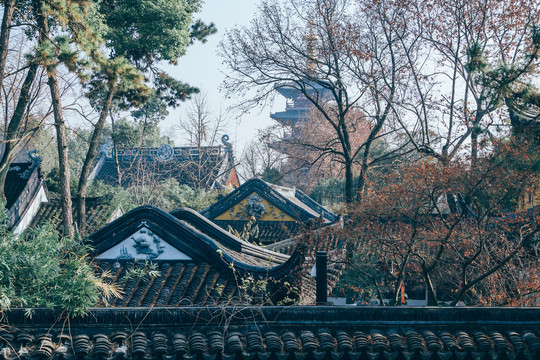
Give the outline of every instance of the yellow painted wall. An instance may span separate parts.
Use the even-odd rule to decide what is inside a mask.
[[[291,222],[296,220],[290,216],[284,213],[281,209],[270,203],[265,199],[254,191],[239,202],[234,206],[218,216],[213,219],[216,220],[250,220],[249,214],[247,214],[245,210],[248,204],[248,199],[251,195],[255,194],[259,196],[263,200],[256,202],[265,206],[265,212],[262,217],[259,218],[258,221],[280,221]]]

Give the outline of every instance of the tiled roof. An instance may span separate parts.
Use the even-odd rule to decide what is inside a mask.
[[[247,300],[239,290],[242,278],[208,263],[201,263],[177,261],[161,261],[157,263],[158,276],[154,278],[147,276],[141,279],[131,278],[127,281],[122,279],[126,272],[136,267],[145,266],[141,263],[101,261],[100,268],[104,271],[109,271],[114,280],[120,279],[117,283],[123,290],[122,297],[111,301],[107,306],[126,307],[180,306],[209,306],[221,304],[246,304]]]
[[[257,237],[249,239],[252,241],[266,245],[275,243],[284,239],[288,239],[297,236],[302,233],[309,230],[309,224],[304,224],[295,222],[267,221],[254,223],[253,226],[257,225],[258,231]],[[241,234],[245,226],[250,221],[244,220],[237,220],[233,221],[229,220],[212,220],[215,224],[228,231],[230,227]]]
[[[316,279],[311,276],[311,271],[316,262],[316,251],[312,251],[306,250],[305,262],[302,265],[303,270],[301,274],[302,278],[300,296],[300,304],[305,305],[312,305],[313,301],[316,297]],[[345,257],[347,254],[344,248],[338,248],[327,252],[327,286],[328,292],[332,292],[338,281],[345,267]]]
[[[263,268],[265,273],[269,271],[268,266],[280,265],[290,261],[289,256],[272,252],[237,238],[217,226],[193,210],[185,208],[176,210],[176,218],[166,212],[153,206],[141,206],[124,215],[88,237],[95,247],[97,253],[101,253],[124,240],[123,236],[130,235],[133,230],[141,227],[143,223],[164,239],[193,258],[219,259],[222,264],[228,267],[229,262],[235,261],[237,267],[241,265],[250,268],[256,269]],[[224,253],[215,252],[219,249]],[[160,260],[158,256],[155,260]]]
[[[296,220],[296,222],[276,221],[256,221],[259,231],[258,237],[249,240],[267,244],[295,236],[316,225],[317,227],[332,224],[339,220],[338,216],[329,211],[299,190],[270,184],[260,179],[250,179],[238,188],[209,207],[201,211],[202,215],[213,221],[221,227],[227,230],[229,226],[238,231],[242,231],[243,227],[249,220],[249,214],[245,219],[225,220],[216,220],[216,218],[244,200],[249,195],[254,192],[284,213]],[[171,214],[175,215],[174,210]]]
[[[122,212],[119,208],[111,206],[111,196],[106,196],[102,197],[86,198],[86,226],[83,232],[85,234],[93,233],[114,219],[115,215]],[[34,217],[30,226],[35,227],[43,224],[48,221],[52,223],[55,227],[60,228],[61,224],[61,215],[62,209],[61,200],[57,197],[50,197],[48,202],[45,202],[41,204],[38,211]],[[77,218],[78,210],[78,202],[76,198],[73,198],[73,215],[75,220]]]
[[[348,244],[348,239],[338,230],[343,228],[343,221],[339,221],[323,228],[311,229],[304,227],[296,235],[274,243],[265,245],[268,250],[274,251],[285,254],[289,254],[293,252],[296,247],[300,244],[304,245],[310,253],[314,253],[318,251],[324,251],[329,252],[336,249],[344,248]]]
[[[299,246],[304,247],[305,260],[302,266],[303,270],[302,275],[303,277],[301,295],[302,296],[301,303],[306,304],[310,304],[315,295],[316,283],[315,279],[310,276],[311,270],[315,264],[316,253],[322,251],[327,253],[328,289],[331,290],[335,287],[344,269],[347,262],[347,247],[348,241],[336,229],[341,228],[343,224],[341,221],[320,229],[308,230],[293,237],[270,244],[264,246],[266,249],[284,254],[291,254]]]
[[[193,187],[201,184],[206,187],[216,186],[216,182],[223,182],[223,186],[229,176],[231,164],[229,164],[229,153],[220,146],[198,148],[192,147],[171,147],[172,155],[165,161],[159,159],[160,148],[144,148],[122,149],[117,151],[118,164],[121,176],[121,185],[126,188],[138,185],[156,184],[170,178],[174,178],[181,184],[185,184]],[[96,180],[100,180],[110,185],[118,185],[119,177],[114,158],[103,153],[90,177]]]
[[[540,308],[427,308],[295,307],[193,308],[180,308],[95,309],[88,316],[65,321],[55,313],[38,309],[32,318],[25,317],[23,309],[11,311],[2,320],[8,326],[0,335],[0,352],[5,360],[34,359],[128,359],[243,360],[248,359],[275,360],[403,360],[537,360],[540,356]]]
[[[6,198],[6,205],[8,220],[13,231],[21,231],[20,226],[26,226],[30,220],[37,205],[45,196],[44,184],[40,166],[41,159],[35,155],[35,151],[29,152],[32,162],[15,163],[11,163],[6,179],[4,190]]]
[[[23,176],[24,172],[33,171],[35,170],[31,169],[32,163],[12,163],[9,170],[6,178],[6,182],[5,186],[4,191],[6,198],[6,207],[7,209],[11,208],[17,199],[28,182],[30,176]]]
[[[103,271],[110,271],[124,288],[125,293],[122,299],[114,302],[114,306],[147,306],[162,305],[167,306],[208,305],[234,302],[242,303],[238,289],[247,276],[257,280],[269,280],[269,300],[274,303],[282,300],[285,296],[282,290],[285,283],[300,285],[300,279],[297,275],[303,261],[303,253],[299,250],[290,256],[272,252],[234,237],[191,209],[179,209],[176,218],[159,209],[149,206],[143,206],[135,209],[89,236],[88,240],[96,249],[96,258]],[[122,280],[126,271],[141,264],[125,256],[136,248],[138,254],[148,254],[153,255],[145,258],[156,263],[160,271],[160,276],[156,278],[131,279],[126,282]],[[141,230],[144,235],[152,235],[155,245],[148,241],[146,252],[139,252],[136,243],[140,242]],[[163,251],[151,253],[154,247]],[[118,253],[114,252],[121,247]]]

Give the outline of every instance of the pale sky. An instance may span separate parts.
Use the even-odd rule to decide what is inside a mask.
[[[218,88],[224,78],[222,60],[216,53],[219,42],[224,36],[226,31],[237,25],[248,25],[257,10],[258,0],[206,0],[203,5],[203,11],[195,16],[208,23],[214,22],[218,30],[217,34],[210,36],[205,44],[197,43],[189,47],[185,56],[181,58],[178,65],[174,67],[167,67],[167,71],[178,79],[197,87],[203,92],[207,94],[207,98],[215,113],[234,105],[234,101],[225,99],[225,95],[219,92]],[[234,144],[236,154],[240,155],[244,145],[257,136],[257,129],[261,129],[274,124],[269,116],[271,112],[284,110],[284,99],[277,99],[273,108],[256,109],[247,114],[240,117],[236,116],[231,116],[227,129],[231,140]],[[166,132],[175,127],[186,108],[186,104],[182,104],[176,109],[170,109],[170,114],[160,127]],[[174,139],[177,146],[183,145],[185,141],[180,130],[176,130]]]

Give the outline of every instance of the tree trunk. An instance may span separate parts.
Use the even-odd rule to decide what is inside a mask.
[[[13,14],[15,7],[15,0],[9,0],[2,2],[4,3],[3,16],[2,22],[0,30],[0,88],[3,82],[5,66],[8,51],[9,39],[11,27],[10,28]]]
[[[404,280],[403,276],[400,275],[396,283],[396,285],[394,289],[394,292],[392,302],[390,305],[394,306],[398,306],[402,304],[401,303],[400,299],[402,287],[404,284]]]
[[[112,112],[110,117],[111,119],[112,132],[113,136],[112,135],[113,149],[113,158],[115,163],[115,167],[118,180],[118,186],[122,186],[122,174],[120,170],[120,165],[118,160],[117,151],[117,145],[114,134],[116,133],[116,129],[115,122]]]
[[[471,133],[471,155],[472,165],[475,166],[478,158],[478,142],[479,130],[476,124]]]
[[[68,161],[68,153],[65,123],[64,123],[57,76],[55,68],[49,64],[45,64],[48,77],[48,84],[51,94],[51,99],[54,117],[57,140],[57,144],[59,159],[60,183],[62,210],[62,223],[64,230],[64,235],[72,239],[75,235],[73,224],[72,205],[70,190],[70,171]],[[35,8],[41,39],[43,41],[48,41],[49,30],[47,20],[43,10],[41,1],[34,1]]]
[[[424,271],[424,276],[426,284],[427,292],[427,306],[438,306],[438,300],[437,300],[430,274],[426,271]]]
[[[386,120],[390,109],[388,105],[382,116],[378,117],[376,125],[371,131],[369,136],[364,145],[365,148],[363,154],[360,174],[359,176],[356,193],[356,198],[357,202],[361,203],[364,191],[365,184],[368,170],[369,166],[369,157],[371,146]]]
[[[363,162],[362,162],[359,176],[356,191],[356,202],[361,203],[363,195],[365,184],[365,180],[367,175],[368,165],[367,161],[367,157],[365,157]]]
[[[75,236],[73,224],[72,205],[70,190],[70,172],[68,160],[68,151],[65,125],[63,118],[60,96],[58,88],[58,83],[55,70],[48,68],[48,75],[49,78],[48,83],[51,93],[53,110],[55,121],[55,126],[57,137],[59,161],[61,197],[62,209],[62,221],[65,236],[72,238]]]
[[[351,204],[354,200],[354,179],[352,167],[352,160],[347,160],[345,164],[345,200],[347,204]]]
[[[97,154],[96,152],[99,141],[107,116],[109,112],[116,89],[116,80],[109,80],[109,90],[104,104],[101,110],[100,116],[94,128],[80,176],[79,180],[77,196],[78,202],[78,213],[77,222],[79,231],[81,236],[85,236],[84,232],[86,224],[86,194],[88,183],[88,178],[92,164]]]
[[[5,143],[2,157],[0,161],[0,188],[2,197],[5,201],[5,195],[4,190],[6,177],[15,152],[17,138],[26,109],[30,99],[30,91],[36,75],[38,67],[37,63],[32,63],[29,68],[28,72],[23,83],[16,108],[9,123],[4,139]]]
[[[37,65],[32,64],[23,83],[15,111],[4,135],[4,147],[2,157],[0,161],[0,194],[2,199],[5,200],[5,192],[4,194],[5,180],[14,154],[15,146],[14,142],[24,115],[25,109],[29,100],[30,89],[36,74],[37,69]],[[8,0],[3,2],[4,4],[2,23],[0,29],[0,88],[2,88],[8,49],[12,18],[15,8],[15,0]],[[7,118],[4,120],[7,122]]]

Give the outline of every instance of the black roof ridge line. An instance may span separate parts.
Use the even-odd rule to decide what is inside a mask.
[[[189,234],[190,241],[196,238],[203,241],[194,241],[190,243],[192,251],[181,249],[178,250],[185,252],[192,258],[196,255],[202,255],[206,257],[206,262],[210,264],[214,264],[221,269],[230,273],[237,271],[239,275],[243,276],[247,274],[277,278],[285,277],[302,260],[303,254],[303,248],[299,248],[284,262],[271,267],[266,267],[247,264],[236,259],[226,251],[228,249],[221,249],[219,245],[202,231],[190,224],[185,224],[180,220],[168,213],[156,207],[149,205],[143,205],[132,210],[126,214],[110,223],[101,229],[88,236],[89,240],[94,242],[101,237],[107,239],[110,232],[118,235],[122,233],[116,228],[128,225],[126,227],[139,227],[137,217],[145,212],[149,212],[155,216],[168,221],[170,225],[176,226],[181,228]],[[95,248],[95,253],[105,251],[120,243],[123,239],[116,242],[109,243],[107,247],[100,248],[100,244],[92,244]],[[169,228],[163,229],[172,239],[174,237]],[[195,211],[188,209],[194,216],[202,216]],[[173,244],[177,249],[179,244]],[[210,223],[212,226],[217,227],[217,225]],[[269,251],[270,255],[274,253]]]
[[[189,221],[199,225],[205,225],[209,226],[210,234],[207,231],[197,230],[208,235],[219,234],[217,236],[223,236],[224,242],[229,246],[238,251],[242,251],[248,249],[256,254],[260,254],[264,253],[273,256],[282,257],[284,258],[289,256],[269,250],[260,247],[238,238],[232,234],[228,232],[194,210],[189,208],[183,207],[184,208],[174,209],[175,215],[170,214],[178,220]]]
[[[251,191],[259,189],[263,194],[258,194],[262,196],[266,195],[283,203],[284,209],[280,209],[288,215],[294,218],[301,213],[302,221],[307,221],[316,217],[292,202],[263,180],[258,178],[252,178],[245,182],[238,188],[233,191],[217,202],[205,209],[201,210],[200,214],[210,219],[219,215],[230,208],[230,202],[235,202],[235,199],[240,198],[242,199]],[[299,213],[291,211],[289,207],[296,207],[300,209]],[[253,183],[253,188],[248,188],[247,185]],[[174,210],[170,213],[174,215]],[[269,201],[271,200],[267,199],[265,200]]]
[[[20,223],[20,221],[26,214],[29,210],[30,206],[35,199],[39,191],[40,186],[44,186],[45,182],[41,170],[41,166],[35,166],[33,169],[34,162],[19,164],[30,164],[27,170],[32,169],[27,179],[22,178],[20,179],[26,180],[17,197],[13,202],[9,208],[7,208],[7,197],[6,195],[5,211],[8,216],[9,227],[12,229],[16,228]],[[15,211],[15,206],[18,202],[19,207],[22,202],[21,197],[26,191],[29,193],[30,199],[22,210],[22,213],[20,208]],[[32,187],[31,182],[34,176],[37,176],[36,185]],[[14,222],[11,225],[11,221],[9,218],[11,214],[15,216]],[[11,167],[13,163],[8,166]]]
[[[19,217],[16,222],[12,225],[11,224],[12,230],[20,225],[22,219],[27,215],[30,210],[31,204],[35,201],[37,196],[38,196],[40,189],[41,186],[45,187],[45,181],[41,176],[37,182],[37,186],[35,186],[35,188],[31,190],[32,194],[31,195],[31,199],[28,203],[21,214],[19,214]],[[25,230],[30,226],[31,222],[30,220],[30,223],[23,229]],[[41,206],[41,202],[37,207],[36,213],[39,209],[39,206]],[[25,190],[28,184],[23,188],[23,192]],[[35,213],[34,213],[31,220],[35,217]],[[42,174],[38,174],[38,176],[40,175]],[[48,201],[48,196],[47,199]]]
[[[276,323],[281,327],[294,326],[306,326],[345,327],[349,326],[383,328],[405,326],[411,328],[428,325],[449,327],[459,325],[466,325],[474,329],[480,329],[484,326],[495,325],[507,327],[540,326],[540,307],[409,307],[365,307],[343,306],[278,306],[238,305],[236,306],[129,307],[90,308],[88,316],[72,318],[69,324],[83,326],[108,323],[115,327],[123,327],[137,323],[141,328],[146,325],[177,326],[181,324],[190,324],[190,327],[199,325],[222,324],[222,315],[227,314],[231,317],[227,324],[234,326],[245,325],[251,327],[249,320],[259,317],[269,324]],[[58,317],[66,313],[45,308],[35,308],[33,318],[26,317],[26,308],[14,308],[7,313],[4,321],[9,321],[10,325],[31,324],[46,324],[48,329],[53,322],[62,327],[62,321],[58,321]]]
[[[321,212],[323,217],[326,218],[333,223],[337,222],[340,218],[340,216],[327,209],[309,196],[300,189],[295,189],[295,197],[304,203],[312,208],[314,207]]]

